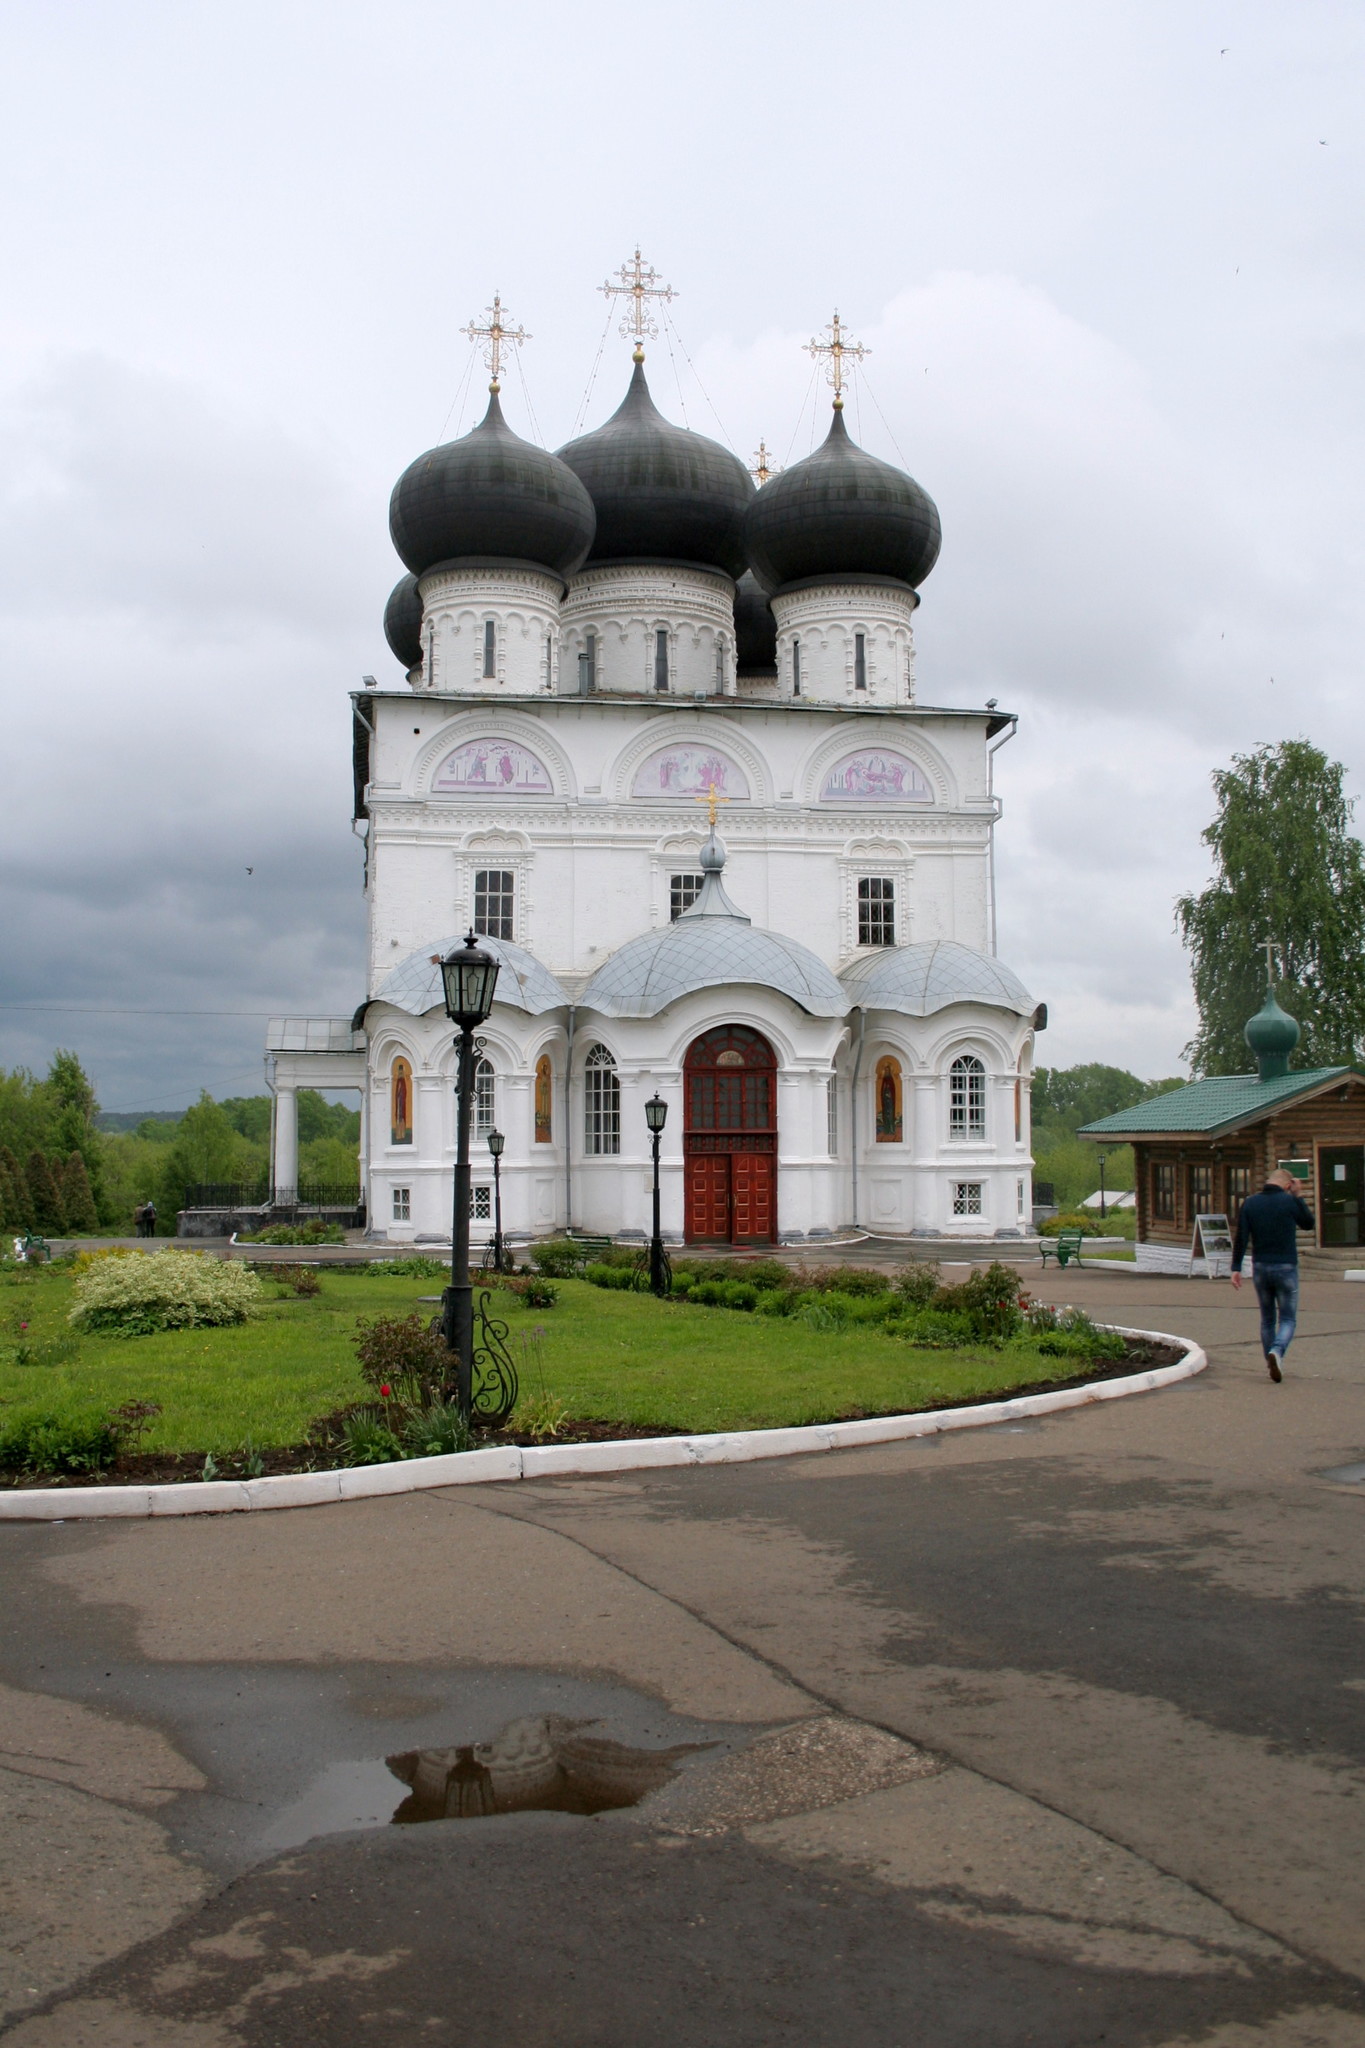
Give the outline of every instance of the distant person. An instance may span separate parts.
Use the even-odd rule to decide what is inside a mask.
[[[154,1202],[150,1200],[137,1212],[138,1236],[152,1239],[155,1235],[156,1213]]]
[[[1314,1217],[1297,1191],[1295,1177],[1282,1168],[1271,1174],[1261,1192],[1244,1201],[1239,1215],[1233,1253],[1231,1283],[1234,1289],[1241,1289],[1243,1259],[1249,1246],[1254,1260],[1253,1282],[1260,1306],[1262,1347],[1271,1380],[1281,1382],[1283,1360],[1295,1333],[1299,1284],[1297,1230],[1315,1229]]]

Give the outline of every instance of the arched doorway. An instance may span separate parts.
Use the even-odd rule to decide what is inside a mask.
[[[770,1043],[756,1031],[743,1025],[721,1025],[699,1036],[688,1049],[684,1063],[685,1238],[690,1242],[771,1244],[776,1236],[777,1170],[776,1059]]]

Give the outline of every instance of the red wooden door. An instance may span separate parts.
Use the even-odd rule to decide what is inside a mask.
[[[730,1242],[730,1160],[728,1155],[692,1154],[687,1157],[685,1233],[688,1241]]]
[[[749,1026],[723,1024],[705,1033],[690,1045],[684,1064],[685,1231],[689,1241],[765,1243],[775,1240],[777,1196],[776,1063],[770,1043]]]

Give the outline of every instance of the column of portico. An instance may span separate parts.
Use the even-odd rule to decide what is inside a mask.
[[[912,1234],[937,1237],[942,1229],[940,1184],[936,1168],[939,1153],[940,1077],[932,1073],[916,1073],[911,1077],[913,1084],[913,1118],[911,1132],[911,1160]]]
[[[276,1089],[272,1175],[273,1198],[276,1203],[289,1204],[297,1201],[298,1165],[297,1087],[293,1085],[279,1084]]]

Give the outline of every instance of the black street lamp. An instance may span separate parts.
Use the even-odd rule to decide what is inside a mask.
[[[1101,1221],[1105,1221],[1107,1214],[1105,1191],[1105,1169],[1107,1156],[1102,1151],[1099,1155],[1099,1172],[1100,1184],[1099,1188],[1100,1200],[1100,1215]]]
[[[473,1329],[473,1292],[469,1272],[469,1236],[471,1196],[470,1157],[470,1129],[476,1053],[475,1030],[490,1014],[501,963],[478,947],[472,929],[462,946],[440,961],[447,1014],[458,1028],[456,1084],[457,1112],[457,1139],[453,1194],[451,1280],[443,1296],[442,1330],[446,1345],[457,1357],[457,1399],[461,1415],[468,1422],[472,1407],[474,1352]]]
[[[661,1232],[660,1187],[660,1143],[667,1116],[667,1104],[657,1091],[645,1104],[645,1115],[652,1143],[653,1184],[652,1189],[652,1233],[650,1245],[650,1287],[657,1297],[670,1292],[671,1280]]]
[[[494,1271],[500,1275],[505,1271],[500,1186],[500,1162],[505,1144],[505,1135],[493,1128],[487,1135],[487,1145],[493,1161],[494,1179],[494,1216],[495,1224],[493,1245],[494,1257]]]

